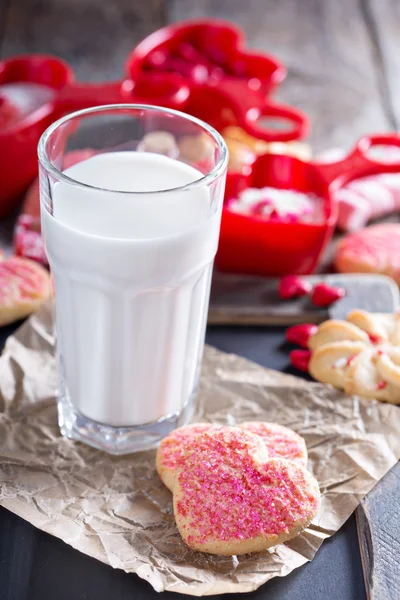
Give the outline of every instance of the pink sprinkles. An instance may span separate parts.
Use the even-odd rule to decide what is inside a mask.
[[[193,425],[185,426],[175,430],[163,439],[160,446],[162,467],[168,469],[175,469],[182,464],[184,455],[187,448],[190,447],[191,442],[197,435],[206,431],[214,427],[214,425],[206,423],[199,423]]]
[[[302,464],[306,464],[307,460],[307,453],[304,440],[295,432],[283,426],[274,423],[258,422],[247,422],[239,425],[239,426],[260,436],[267,448],[270,458],[278,457],[301,462]]]
[[[267,459],[255,435],[240,428],[220,428],[199,435],[193,442],[190,453],[185,460],[185,465],[178,475],[180,498],[176,505],[176,514],[185,520],[181,528],[192,530],[187,539],[189,544],[203,544],[211,539],[224,541],[241,540],[259,537],[274,537],[288,532],[314,515],[319,503],[319,491],[312,477],[304,468],[281,459]]]

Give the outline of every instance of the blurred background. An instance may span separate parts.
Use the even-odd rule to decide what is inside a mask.
[[[121,77],[126,57],[135,44],[151,32],[169,23],[190,18],[216,17],[232,20],[244,28],[249,46],[273,53],[287,65],[289,75],[276,96],[281,100],[305,110],[311,119],[312,128],[310,138],[314,152],[334,146],[349,148],[362,133],[397,129],[400,118],[400,54],[397,49],[400,20],[400,3],[394,0],[262,0],[115,0],[106,3],[95,0],[0,0],[0,54],[2,58],[21,53],[32,52],[52,53],[67,60],[73,67],[79,80],[102,81]]]

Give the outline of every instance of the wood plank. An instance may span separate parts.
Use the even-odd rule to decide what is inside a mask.
[[[313,305],[307,296],[283,302],[278,296],[278,279],[235,275],[214,271],[208,317],[208,324],[245,326],[250,325],[290,325],[302,323],[320,323],[327,319],[344,319],[351,310],[359,308],[372,312],[393,312],[399,309],[399,288],[393,281],[379,275],[365,274],[359,275],[337,274],[309,276],[303,278],[312,286],[319,282],[323,281],[335,287],[340,287],[346,290],[345,296],[328,308],[319,308]]]
[[[0,57],[1,55],[1,50],[5,32],[6,18],[9,8],[11,4],[11,0],[3,0],[0,4]]]
[[[363,11],[358,0],[338,0],[332,3],[321,0],[281,0],[277,2],[273,0],[218,0],[198,0],[194,3],[186,0],[167,0],[167,19],[174,21],[187,18],[212,17],[232,20],[243,27],[252,47],[261,48],[274,54],[288,66],[288,77],[277,97],[281,100],[302,108],[310,115],[313,129],[310,139],[315,149],[320,150],[335,145],[350,147],[358,137],[367,132],[387,130],[391,125],[382,102],[373,55],[374,47]]]
[[[400,104],[399,100],[400,88],[400,63],[399,44],[398,42],[400,30],[400,3],[396,0],[360,0],[369,19],[370,27],[375,43],[375,62],[380,65],[380,69],[384,76],[382,83],[382,91],[387,97],[388,110],[391,111],[395,128],[399,131],[400,125]]]
[[[360,547],[365,579],[368,600],[392,600],[400,598],[400,505],[398,501],[400,494],[400,462],[385,477],[368,495],[356,511]]]
[[[164,24],[163,0],[114,0],[110,2],[98,2],[98,0],[12,0],[5,24],[5,34],[1,51],[3,57],[21,53],[34,52],[52,53],[68,61],[75,69],[78,78],[82,80],[111,80],[122,76],[126,58],[134,45],[147,35]]]

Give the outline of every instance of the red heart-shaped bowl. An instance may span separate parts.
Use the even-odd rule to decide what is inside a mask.
[[[189,87],[190,92],[184,111],[205,121],[221,132],[229,125],[241,126],[249,134],[268,141],[287,141],[304,137],[308,128],[308,121],[304,113],[292,107],[272,103],[268,96],[286,77],[286,68],[269,54],[245,50],[245,36],[240,29],[228,22],[212,20],[202,20],[172,25],[157,31],[143,40],[132,52],[127,61],[126,70],[132,80],[163,75],[170,77],[178,77],[181,82]],[[266,117],[281,127],[265,128],[259,121]]]
[[[150,35],[135,48],[129,57],[127,67],[132,79],[144,72],[164,72],[179,73],[183,80],[194,85],[213,83],[227,79],[241,80],[244,88],[256,89],[266,95],[282,82],[286,75],[286,68],[269,54],[245,50],[245,37],[242,30],[228,22],[216,20],[201,20],[168,26]]]
[[[280,276],[286,274],[306,274],[314,271],[327,244],[330,240],[337,220],[338,208],[336,192],[347,183],[367,176],[388,173],[399,173],[400,162],[397,158],[379,159],[374,156],[373,151],[380,150],[384,147],[400,147],[400,137],[396,134],[378,134],[361,138],[350,153],[340,161],[332,163],[306,162],[290,156],[266,154],[259,156],[251,166],[247,168],[247,173],[228,173],[221,227],[220,241],[216,259],[216,266],[223,271],[273,276]],[[292,190],[316,196],[322,203],[322,216],[314,222],[289,222],[277,219],[273,219],[257,214],[244,214],[232,210],[232,202],[244,189],[269,187]]]
[[[249,174],[228,173],[225,198],[225,204],[223,209],[219,247],[216,258],[216,265],[222,271],[269,276],[280,276],[286,274],[306,274],[314,271],[324,250],[332,235],[337,217],[337,207],[330,190],[330,185],[320,173],[317,166],[293,157],[280,155],[264,154],[256,159]],[[244,214],[233,211],[230,207],[232,200],[238,197],[239,193],[248,187],[255,188],[271,187],[296,191],[314,195],[321,199],[323,216],[315,222],[288,222],[271,219],[255,214]]]

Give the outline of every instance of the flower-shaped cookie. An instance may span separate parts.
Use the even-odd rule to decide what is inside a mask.
[[[173,431],[163,439],[158,449],[156,459],[156,466],[159,476],[168,489],[173,490],[176,471],[184,463],[186,451],[190,448],[196,436],[211,429],[215,430],[219,426],[208,423],[197,423],[181,427]],[[277,457],[294,461],[307,466],[307,449],[304,439],[292,430],[276,423],[260,422],[246,422],[238,426],[260,436],[267,449],[269,457],[273,458]]]
[[[174,487],[174,513],[177,525],[183,539],[191,548],[213,554],[232,555],[264,550],[292,538],[309,525],[318,510],[320,494],[317,482],[305,467],[298,463],[279,458],[269,458],[267,450],[260,437],[242,428],[234,427],[216,427],[197,435],[186,452],[184,462],[178,467]]]
[[[400,313],[389,314],[371,313],[361,310],[355,310],[348,314],[346,321],[330,320],[321,324],[315,334],[310,337],[308,345],[312,353],[309,365],[310,374],[319,381],[331,384],[346,391],[400,405]]]

